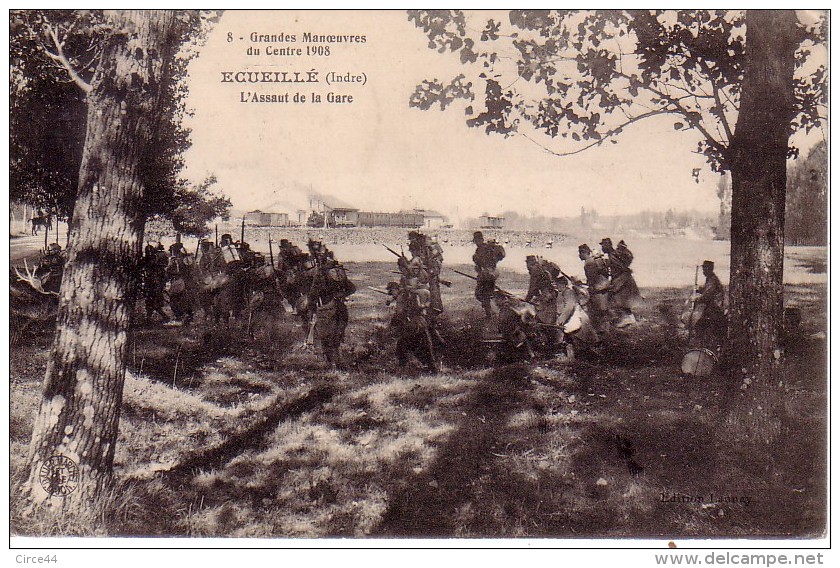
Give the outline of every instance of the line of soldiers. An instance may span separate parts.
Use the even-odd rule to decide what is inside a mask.
[[[195,255],[189,254],[180,242],[174,243],[167,253],[162,244],[146,246],[143,262],[143,288],[147,320],[151,320],[157,313],[165,324],[170,318],[164,310],[167,301],[176,320],[183,325],[192,322],[197,308],[202,308],[205,320],[228,324],[231,319],[247,324],[249,334],[253,318],[262,312],[292,311],[300,317],[305,334],[304,346],[320,349],[328,362],[337,365],[339,348],[349,320],[345,300],[356,291],[343,266],[334,258],[334,254],[321,241],[309,240],[307,254],[285,239],[281,239],[276,265],[270,242],[270,263],[262,253],[252,251],[249,244],[243,241],[234,242],[230,234],[225,234],[218,245],[205,239],[200,240]]]
[[[263,254],[251,250],[247,241],[234,242],[230,234],[223,235],[218,246],[203,238],[192,256],[179,241],[165,250],[162,244],[147,245],[142,263],[146,317],[151,321],[156,313],[164,323],[170,319],[164,308],[167,302],[175,319],[184,325],[193,321],[197,307],[203,310],[205,321],[241,321],[247,312],[249,330],[253,315],[262,311],[272,316],[279,311],[293,312],[301,319],[305,346],[319,348],[328,362],[338,364],[339,350],[350,318],[345,301],[357,290],[344,268],[322,242],[309,240],[306,253],[286,239],[281,239],[276,261],[269,241],[270,263]],[[608,237],[600,241],[601,251],[594,253],[586,243],[578,247],[579,258],[584,262],[585,283],[566,275],[555,262],[535,255],[525,257],[530,282],[525,298],[519,298],[497,287],[498,265],[505,257],[505,247],[478,231],[473,234],[475,276],[455,271],[476,281],[475,296],[483,308],[487,321],[494,317],[493,303],[498,309],[498,328],[504,347],[529,353],[562,351],[568,359],[574,357],[575,346],[597,347],[600,334],[635,323],[633,311],[641,297],[630,267],[634,255],[622,239],[615,248]],[[389,282],[384,292],[396,307],[390,323],[397,336],[396,353],[401,367],[413,356],[427,370],[437,369],[437,353],[445,344],[440,327],[443,310],[441,287],[452,283],[441,278],[444,252],[436,240],[416,230],[408,233],[408,257],[387,247],[397,258],[400,280]],[[706,281],[692,300],[691,327],[700,341],[712,341],[723,321],[723,289],[710,260],[702,263]],[[46,250],[38,269],[49,279],[54,274],[57,288],[64,256],[56,243]]]
[[[498,328],[501,338],[492,341],[501,343],[508,349],[525,349],[532,357],[537,352],[561,352],[568,358],[574,358],[575,344],[596,349],[600,341],[599,332],[607,332],[612,325],[619,329],[635,323],[634,308],[642,299],[630,267],[634,255],[623,240],[614,248],[610,238],[601,240],[601,251],[594,254],[586,243],[579,246],[579,257],[584,263],[586,282],[576,280],[564,273],[556,263],[535,255],[526,257],[526,265],[529,275],[529,287],[524,300],[503,290],[496,285],[499,273],[497,266],[505,257],[505,248],[494,240],[486,240],[479,230],[473,234],[475,276],[455,271],[476,281],[475,296],[483,308],[486,321],[494,316],[494,302],[498,310]],[[440,295],[442,252],[435,240],[414,230],[408,234],[410,258],[387,249],[397,256],[401,279],[388,284],[389,303],[397,303],[390,325],[397,335],[397,357],[401,366],[406,364],[409,354],[414,355],[425,368],[435,369],[435,348],[442,343],[437,322],[443,311]]]
[[[526,262],[530,277],[529,290],[523,300],[499,288],[496,283],[499,275],[497,266],[505,257],[505,248],[494,240],[485,240],[483,233],[477,230],[472,237],[477,249],[472,257],[476,276],[454,271],[476,281],[475,297],[483,307],[486,322],[494,317],[493,303],[497,306],[499,314],[498,328],[502,338],[490,341],[502,343],[505,349],[517,350],[523,348],[533,357],[536,351],[552,351],[563,347],[566,356],[573,356],[572,342],[599,343],[584,307],[586,294],[580,285],[571,285],[568,277],[552,262],[533,255],[527,257]],[[401,279],[387,283],[387,292],[391,297],[387,303],[397,305],[391,320],[391,328],[397,336],[397,356],[400,366],[404,366],[412,354],[425,369],[436,369],[436,349],[444,343],[439,330],[439,320],[443,310],[439,286],[451,284],[439,278],[443,260],[442,250],[435,240],[417,231],[410,231],[409,236],[409,258],[387,247],[396,256]]]

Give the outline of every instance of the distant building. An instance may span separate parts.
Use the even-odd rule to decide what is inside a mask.
[[[290,225],[290,222],[288,213],[282,212],[264,212],[260,210],[248,211],[245,217],[246,224],[254,226],[281,227],[285,227]]]
[[[502,229],[504,224],[504,217],[496,217],[487,215],[483,215],[479,217],[479,224],[482,229]]]
[[[397,213],[377,212],[358,212],[358,226],[367,227],[390,227],[419,228],[423,226],[423,215],[415,212],[401,212]]]
[[[414,209],[413,213],[421,215],[423,218],[422,227],[426,229],[438,229],[448,225],[448,218],[440,212],[434,210]]]
[[[318,214],[323,215],[325,226],[332,227],[358,226],[358,209],[333,197],[314,194],[309,198],[310,211]]]

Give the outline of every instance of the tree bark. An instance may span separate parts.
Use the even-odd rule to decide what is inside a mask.
[[[770,447],[780,430],[779,404],[781,397],[779,366],[781,355],[779,341],[783,323],[783,262],[787,148],[791,122],[794,116],[794,94],[793,89],[794,55],[798,45],[796,18],[793,11],[760,10],[748,12],[746,18],[746,59],[739,114],[729,156],[732,182],[731,263],[729,301],[729,344],[728,361],[735,377],[736,400],[727,420],[726,431],[756,446]]]
[[[127,338],[135,295],[138,262],[145,221],[142,214],[144,162],[152,151],[152,127],[157,124],[163,89],[177,45],[174,36],[175,15],[170,11],[120,11],[108,14],[116,31],[106,46],[89,95],[86,138],[79,177],[79,192],[69,231],[68,258],[62,281],[56,332],[30,448],[30,474],[25,490],[34,505],[48,505],[48,510],[67,515],[81,515],[111,481],[127,356]],[[78,467],[75,478],[72,463]]]

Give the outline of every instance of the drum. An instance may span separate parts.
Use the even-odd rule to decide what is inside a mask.
[[[684,355],[681,366],[681,370],[684,375],[699,377],[707,377],[711,375],[718,361],[718,357],[713,351],[702,348],[696,348],[690,350]]]
[[[239,252],[233,245],[221,246],[224,263],[241,262],[241,257]]]

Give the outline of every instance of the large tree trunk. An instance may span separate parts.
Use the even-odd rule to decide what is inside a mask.
[[[127,338],[136,287],[137,266],[144,227],[141,203],[144,196],[143,167],[147,154],[155,150],[150,143],[161,105],[160,97],[176,47],[173,34],[175,15],[167,11],[122,11],[110,14],[115,31],[104,52],[88,98],[87,131],[80,172],[78,197],[72,219],[67,265],[63,277],[56,332],[30,448],[30,474],[26,490],[35,505],[44,504],[63,515],[81,515],[110,482],[115,449],[127,354]]]
[[[736,378],[737,399],[727,422],[727,431],[754,446],[769,448],[781,428],[778,411],[781,390],[778,370],[781,356],[779,342],[783,319],[783,256],[786,178],[786,159],[791,121],[794,116],[793,72],[795,51],[798,44],[794,11],[748,11],[746,18],[746,62],[739,113],[730,156],[732,183],[729,361]]]

